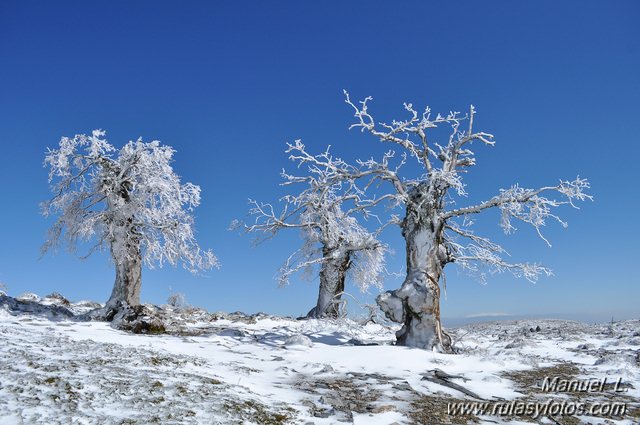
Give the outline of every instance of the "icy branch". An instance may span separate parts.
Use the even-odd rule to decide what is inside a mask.
[[[468,143],[477,140],[489,145],[494,145],[493,135],[482,132],[473,132],[473,121],[476,109],[471,105],[469,114],[462,116],[457,112],[449,112],[445,117],[439,114],[433,119],[430,107],[426,107],[422,113],[416,111],[411,103],[405,103],[404,108],[408,113],[409,117],[403,120],[393,120],[391,124],[383,123],[377,123],[368,110],[368,103],[373,97],[368,97],[356,104],[351,101],[348,91],[344,90],[345,102],[353,108],[356,121],[350,128],[360,128],[361,132],[367,131],[381,141],[394,144],[402,148],[412,157],[418,160],[426,169],[427,173],[431,173],[434,168],[432,164],[432,159],[439,159],[445,163],[443,170],[451,172],[457,167],[463,167],[475,165],[471,151],[462,148]],[[449,125],[451,129],[448,144],[444,147],[436,143],[431,143],[428,136],[431,130],[439,127],[441,125]],[[468,121],[468,128],[464,132],[460,127],[463,121]]]
[[[541,227],[545,226],[547,219],[552,219],[557,221],[564,227],[568,226],[561,218],[553,213],[551,209],[567,204],[577,208],[573,202],[577,201],[592,200],[592,197],[583,191],[589,188],[588,180],[578,177],[572,181],[560,181],[559,185],[544,187],[537,189],[525,189],[517,185],[505,190],[500,190],[500,194],[495,196],[489,200],[474,206],[457,209],[447,212],[442,215],[445,220],[453,217],[479,213],[487,209],[498,207],[502,213],[500,225],[507,234],[516,230],[512,223],[512,219],[516,219],[533,226],[543,240],[549,244],[541,232]],[[561,195],[558,199],[542,196],[543,193],[554,193]]]
[[[331,253],[353,253],[355,261],[350,272],[357,284],[363,288],[373,284],[378,285],[380,274],[384,267],[384,254],[386,247],[377,240],[375,234],[370,232],[359,224],[353,215],[359,213],[366,217],[371,214],[368,209],[389,198],[368,198],[365,191],[356,185],[356,180],[369,170],[363,171],[332,155],[329,148],[319,155],[312,155],[308,153],[305,146],[299,139],[292,144],[288,144],[285,152],[289,154],[289,159],[296,163],[298,168],[306,168],[306,173],[299,175],[293,175],[282,170],[283,186],[293,189],[299,188],[298,192],[283,196],[280,200],[282,206],[277,213],[273,205],[250,200],[251,207],[249,212],[253,217],[253,221],[242,225],[246,231],[265,235],[259,241],[271,238],[283,229],[300,229],[303,240],[303,247],[292,254],[281,268],[278,279],[281,285],[287,284],[291,276],[299,271],[310,270],[331,258],[325,257]]]
[[[472,242],[466,244],[458,243],[454,237],[450,236],[446,236],[446,244],[449,246],[450,256],[449,262],[453,262],[462,269],[471,272],[479,277],[482,282],[486,282],[486,271],[490,274],[501,273],[507,271],[511,273],[516,277],[523,277],[532,282],[536,282],[540,275],[552,275],[551,270],[545,267],[535,263],[512,263],[505,260],[504,257],[509,255],[502,246],[493,242],[487,238],[482,237],[475,234],[470,230],[453,225],[447,225],[447,230],[452,232],[457,236],[468,239]]]

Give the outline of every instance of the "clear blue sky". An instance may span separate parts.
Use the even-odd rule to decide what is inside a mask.
[[[39,259],[39,250],[50,222],[39,215],[38,203],[49,197],[43,158],[46,147],[55,147],[60,137],[103,128],[117,147],[134,138],[158,139],[177,149],[175,167],[180,175],[202,187],[203,201],[196,213],[200,244],[215,250],[224,267],[200,277],[168,268],[143,271],[143,302],[163,303],[171,289],[185,293],[189,302],[214,310],[303,314],[316,302],[317,282],[294,281],[288,288],[278,288],[272,276],[299,241],[295,231],[253,248],[249,238],[226,230],[232,219],[245,217],[248,197],[271,202],[279,196],[279,169],[290,166],[283,151],[286,142],[301,137],[312,150],[320,151],[328,144],[346,157],[369,156],[378,149],[374,141],[347,130],[352,113],[342,99],[343,87],[356,98],[374,95],[373,110],[382,120],[399,116],[403,100],[420,107],[429,104],[435,111],[465,110],[471,102],[478,108],[477,127],[495,134],[498,143],[493,148],[477,147],[478,165],[469,176],[470,202],[484,198],[511,184],[542,185],[578,175],[590,178],[595,202],[584,205],[581,211],[561,210],[570,227],[564,231],[557,225],[545,231],[554,246],[549,248],[527,227],[507,238],[500,234],[495,213],[480,221],[478,231],[497,238],[519,260],[541,261],[556,272],[535,285],[500,274],[483,286],[453,268],[448,271],[448,297],[442,306],[445,318],[484,313],[575,315],[586,319],[639,316],[639,197],[640,37],[640,5],[637,1],[347,2],[264,2],[60,1],[52,2],[2,1],[0,9],[0,277],[14,296],[27,290],[43,295],[57,290],[72,299],[107,300],[115,277],[106,253],[81,261],[65,251]],[[397,254],[389,260],[392,270],[402,269],[404,250],[398,230],[386,235]],[[401,281],[389,279],[387,289],[397,288]]]

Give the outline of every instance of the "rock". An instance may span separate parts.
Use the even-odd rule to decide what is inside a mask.
[[[332,408],[328,409],[318,409],[312,412],[314,417],[323,418],[328,418],[335,415],[336,413],[335,409]]]
[[[328,365],[324,365],[322,369],[314,373],[314,375],[324,374],[327,373],[334,372],[334,368],[330,365],[326,364]]]
[[[140,305],[136,306],[129,306],[119,310],[112,319],[111,326],[117,329],[127,331],[138,334],[157,334],[166,332],[165,325],[155,313],[153,309],[145,305]]]
[[[541,331],[541,327],[539,325],[537,326],[536,326],[535,330],[536,332],[540,332]]]
[[[221,336],[238,337],[242,337],[246,336],[246,333],[240,329],[230,328],[226,328],[216,333]]]
[[[77,307],[89,309],[94,309],[101,308],[103,305],[99,303],[91,301],[86,300],[82,300],[74,304],[74,307]]]
[[[248,315],[242,312],[238,311],[230,313],[226,314],[223,314],[223,318],[231,321],[242,322],[248,324],[253,324],[257,323],[257,318],[253,315]]]
[[[320,397],[319,402],[322,404],[334,406],[343,406],[344,404],[344,400],[343,400],[337,396],[327,395],[325,395]]]
[[[594,365],[604,365],[602,364],[618,366],[623,365],[627,365],[636,366],[638,361],[638,356],[628,352],[623,352],[619,353],[604,353],[595,361]]]
[[[353,338],[346,342],[348,343],[345,344],[350,344],[356,346],[373,346],[380,345],[379,343],[373,342],[364,342],[358,339]]]
[[[312,347],[313,343],[310,338],[304,335],[300,334],[296,334],[287,338],[284,343],[285,346],[301,346]]]
[[[36,301],[40,300],[40,297],[37,295],[33,293],[24,293],[14,299],[21,301]]]
[[[66,319],[74,317],[74,313],[65,307],[57,305],[49,305],[41,304],[36,300],[40,299],[36,294],[25,294],[30,296],[21,299],[9,297],[10,296],[0,295],[0,306],[2,306],[6,309],[15,313],[27,313],[46,317],[57,320],[61,318]],[[35,300],[30,297],[31,295],[35,296]]]
[[[509,349],[520,348],[524,346],[524,341],[520,340],[515,340],[505,345],[504,349]]]
[[[60,305],[68,306],[71,304],[69,300],[68,299],[57,292],[53,292],[45,297],[47,299],[52,300],[55,304]]]

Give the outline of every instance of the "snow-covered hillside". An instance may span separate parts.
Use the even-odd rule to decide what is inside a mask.
[[[476,324],[453,330],[452,335],[461,354],[448,355],[391,345],[395,329],[374,323],[363,325],[347,320],[300,320],[262,315],[224,314],[163,306],[162,313],[173,318],[166,334],[153,335],[133,334],[111,328],[108,323],[80,321],[74,316],[97,306],[88,302],[70,304],[61,296],[42,298],[32,295],[14,299],[0,294],[0,424],[148,424],[218,424],[251,423],[266,424],[307,423],[320,424],[343,423],[368,424],[445,423],[605,423],[630,424],[639,422],[640,376],[640,320],[595,326],[565,321],[525,321]],[[449,414],[447,403],[470,402],[549,401],[618,402],[627,404],[626,414],[617,417],[575,416],[538,417],[510,415]],[[542,392],[540,385],[545,376],[569,379],[606,377],[612,384],[620,377],[623,392],[615,393],[612,385],[593,393]]]

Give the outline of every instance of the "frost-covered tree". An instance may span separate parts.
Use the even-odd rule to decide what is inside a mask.
[[[441,327],[439,302],[445,266],[454,263],[483,277],[488,273],[507,271],[534,282],[542,274],[550,274],[550,270],[537,264],[511,263],[504,259],[506,251],[499,245],[473,232],[471,217],[490,209],[498,209],[501,213],[501,226],[507,234],[515,231],[514,220],[533,226],[544,240],[540,229],[551,219],[567,226],[553,211],[557,207],[592,198],[583,191],[589,188],[588,181],[579,177],[571,181],[561,181],[556,185],[530,189],[515,185],[476,205],[460,206],[466,194],[462,177],[468,168],[475,165],[475,159],[470,147],[474,141],[487,145],[494,145],[493,135],[474,130],[474,107],[465,115],[455,112],[433,117],[428,107],[421,114],[410,104],[404,105],[409,117],[403,120],[395,120],[388,124],[376,122],[368,110],[369,97],[355,105],[345,90],[346,101],[355,111],[356,122],[350,128],[358,128],[392,147],[380,160],[371,159],[359,162],[359,170],[317,159],[316,167],[330,167],[333,178],[327,184],[333,184],[337,181],[353,182],[365,179],[367,188],[384,183],[390,185],[391,190],[376,198],[359,197],[356,201],[357,206],[365,211],[384,201],[404,208],[403,218],[392,216],[389,222],[399,224],[406,244],[406,278],[399,289],[381,294],[377,299],[378,304],[388,318],[404,325],[397,333],[397,344],[450,351],[451,340]],[[445,142],[440,144],[429,137],[438,126],[450,128]],[[421,170],[416,177],[402,177],[407,161],[415,161]],[[390,166],[394,159],[399,159],[395,167]]]
[[[143,263],[150,268],[168,263],[174,266],[179,263],[192,272],[218,267],[218,262],[212,251],[203,251],[197,244],[194,233],[194,220],[191,212],[200,202],[200,187],[189,183],[182,184],[171,166],[174,150],[155,141],[146,143],[141,140],[131,141],[118,151],[106,140],[104,131],[96,130],[90,135],[77,135],[73,138],[63,137],[57,149],[48,150],[44,163],[49,169],[49,180],[54,197],[42,204],[44,216],[52,214],[59,216],[50,230],[48,239],[42,248],[45,252],[65,241],[72,252],[77,252],[78,245],[86,245],[85,258],[97,250],[109,248],[116,271],[115,284],[103,314],[109,320],[119,309],[140,304],[141,273]]]
[[[250,213],[256,221],[244,226],[247,231],[264,233],[260,240],[272,237],[284,229],[298,229],[302,232],[303,245],[288,258],[280,270],[278,278],[281,285],[286,285],[293,274],[302,270],[310,277],[318,267],[320,285],[317,303],[308,313],[306,317],[337,317],[341,314],[340,307],[347,277],[363,291],[372,286],[380,287],[384,267],[385,245],[378,241],[375,234],[370,232],[358,222],[346,205],[356,197],[359,192],[355,186],[348,187],[340,181],[329,184],[335,177],[332,173],[333,167],[349,167],[342,159],[332,157],[328,151],[314,157],[306,153],[304,144],[300,140],[288,145],[287,153],[297,152],[289,158],[301,165],[309,163],[308,174],[303,176],[290,175],[283,170],[281,174],[284,179],[282,185],[290,187],[300,186],[301,190],[296,195],[285,195],[280,201],[284,204],[281,211],[277,213],[271,204],[250,200]],[[318,167],[315,162],[327,162],[330,167]]]

